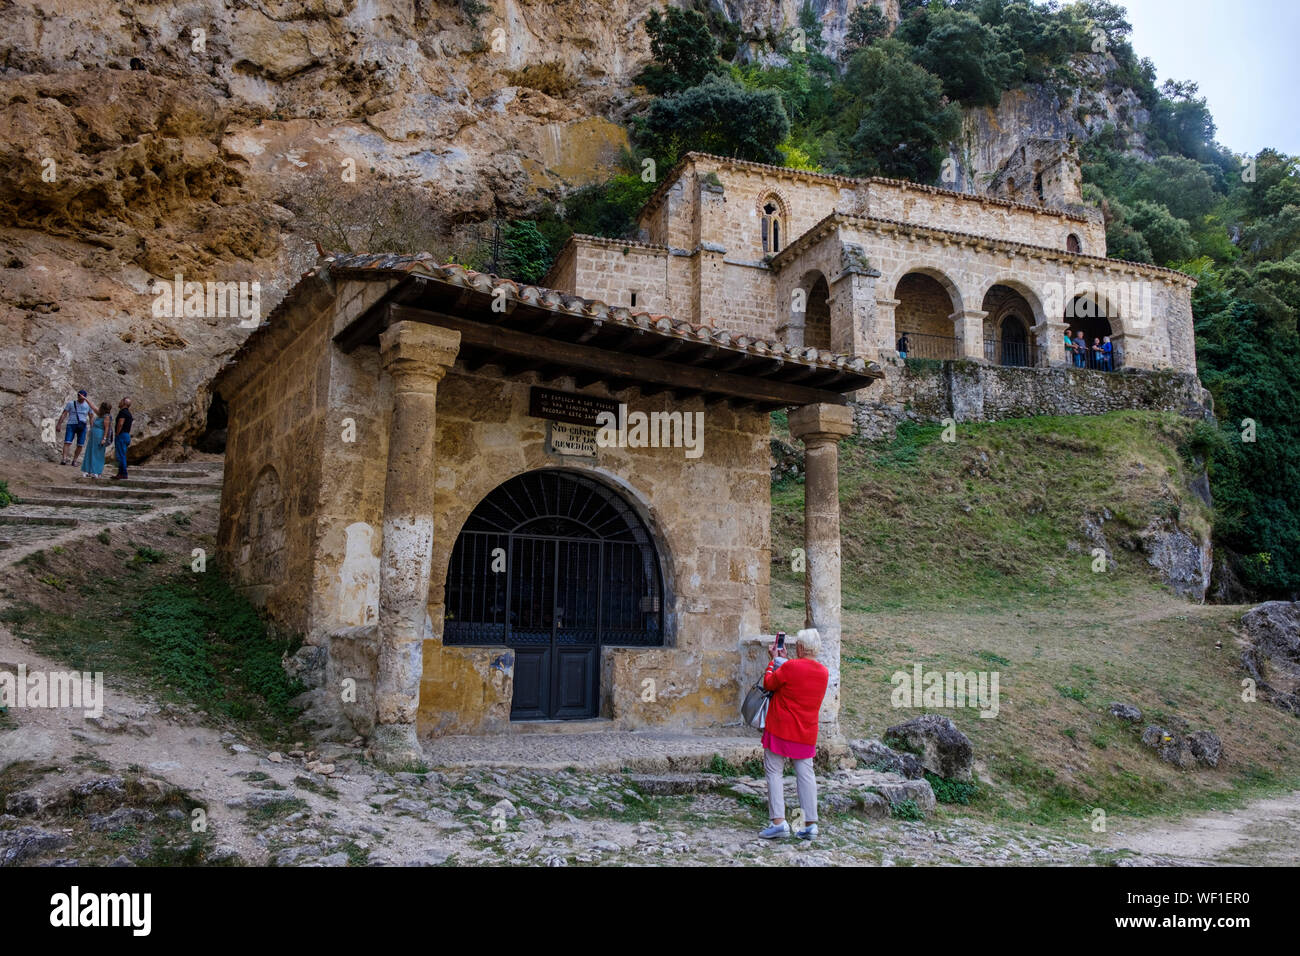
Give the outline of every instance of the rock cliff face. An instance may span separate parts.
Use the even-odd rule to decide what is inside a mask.
[[[1086,54],[1075,57],[1072,68],[1081,82],[1067,91],[1039,85],[1005,93],[996,108],[973,108],[965,111],[959,140],[952,148],[954,182],[944,184],[968,192],[983,192],[1033,203],[1033,172],[1049,171],[1062,156],[1111,125],[1127,148],[1142,156],[1146,150],[1145,138],[1136,130],[1151,118],[1136,93],[1117,84],[1112,77],[1117,64],[1111,56]],[[1078,202],[1077,185],[1066,188],[1069,203]]]
[[[195,306],[160,310],[153,282],[248,283],[263,317],[315,256],[310,232],[292,210],[331,184],[407,183],[441,224],[480,222],[497,210],[511,214],[607,175],[627,143],[626,122],[638,99],[631,80],[649,58],[643,21],[656,0],[458,0],[188,0],[184,3],[81,0],[77,3],[0,2],[0,453],[10,457],[53,457],[48,421],[79,386],[96,401],[135,397],[139,455],[195,438],[206,428],[209,378],[256,323]],[[1071,129],[1058,103],[1029,95],[969,118],[961,150],[972,189],[984,189],[1014,153],[1022,130],[1055,138]],[[797,25],[803,0],[715,0],[712,10],[738,27],[746,50]],[[812,0],[831,53],[841,47],[856,0]],[[419,213],[389,212],[375,218],[420,219]],[[897,0],[875,0],[896,19]]]
[[[624,145],[632,78],[649,56],[642,24],[652,0],[602,2],[498,0],[489,5],[403,0],[271,0],[253,6],[240,0],[194,0],[185,4],[89,0],[76,4],[5,3],[0,13],[0,304],[0,445],[9,456],[49,456],[40,425],[81,385],[97,400],[136,399],[140,454],[203,430],[208,405],[207,380],[249,331],[229,317],[154,315],[153,279],[258,283],[263,316],[314,256],[309,236],[294,233],[293,197],[314,181],[405,181],[428,191],[428,205],[452,221],[481,219],[498,207],[509,212],[604,176]]]

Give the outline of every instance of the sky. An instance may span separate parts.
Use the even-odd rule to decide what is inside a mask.
[[[1217,124],[1217,141],[1235,152],[1255,154],[1264,147],[1273,147],[1291,155],[1300,154],[1300,0],[1115,0],[1127,9],[1133,29],[1132,42],[1137,56],[1150,58],[1156,66],[1159,84],[1168,79],[1197,81]]]

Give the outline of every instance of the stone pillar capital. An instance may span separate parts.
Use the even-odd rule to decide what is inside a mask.
[[[380,335],[381,365],[403,390],[432,391],[454,363],[460,347],[460,332],[414,321],[401,321],[392,324]]]
[[[813,404],[800,407],[789,413],[788,420],[792,437],[803,440],[805,445],[824,444],[830,442],[836,442],[852,434],[854,429],[853,415],[850,407],[846,405],[822,404]]]

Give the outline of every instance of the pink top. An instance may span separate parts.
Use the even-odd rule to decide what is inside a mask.
[[[794,760],[813,758],[816,752],[816,744],[802,744],[786,740],[772,734],[770,730],[765,730],[761,742],[763,747],[773,753]]]

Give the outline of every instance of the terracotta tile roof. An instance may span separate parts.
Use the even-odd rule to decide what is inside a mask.
[[[863,359],[811,348],[796,347],[707,325],[697,325],[668,316],[618,306],[545,287],[528,285],[453,263],[439,264],[430,253],[408,254],[325,254],[311,271],[306,272],[218,373],[218,379],[257,348],[260,342],[285,322],[286,315],[305,299],[320,292],[320,283],[331,277],[368,280],[403,279],[416,276],[448,285],[491,295],[504,288],[507,300],[570,315],[586,317],[614,327],[622,326],[763,357],[874,379],[883,375],[878,366]]]
[[[1065,250],[918,224],[880,217],[860,216],[833,211],[771,258],[773,265],[779,267],[807,245],[820,238],[816,234],[839,222],[860,223],[875,229],[885,227],[893,231],[952,238],[965,243],[985,243],[1001,248],[1081,262],[1099,268],[1162,275],[1196,286],[1196,280],[1187,274],[1166,267],[1071,252]]]

